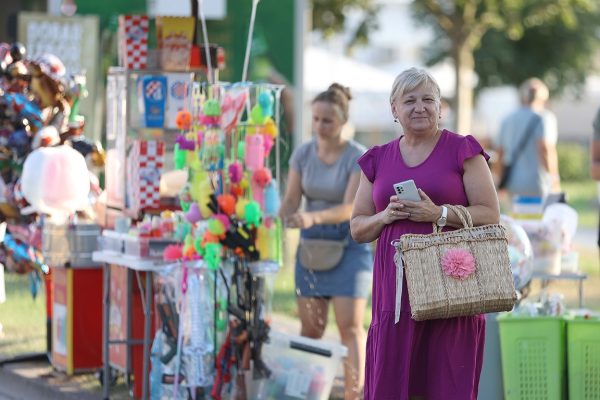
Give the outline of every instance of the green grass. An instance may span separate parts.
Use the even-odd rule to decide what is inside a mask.
[[[287,265],[279,271],[276,278],[274,286],[273,307],[273,312],[276,314],[283,314],[291,317],[298,318],[298,313],[296,299],[294,279],[294,265]],[[368,327],[371,321],[371,299],[369,298],[367,309],[365,313],[364,326]],[[335,325],[335,317],[332,309],[330,305],[328,316],[328,325]]]
[[[562,182],[561,185],[563,190],[567,195],[567,200],[568,204],[577,210],[579,218],[579,226],[583,228],[596,228],[598,223],[598,207],[597,184],[595,181],[589,180],[574,182]]]
[[[44,288],[42,286],[36,299],[33,299],[30,293],[28,276],[5,272],[6,303],[0,304],[0,323],[3,327],[3,332],[0,336],[0,358],[13,356],[19,354],[46,351],[46,317]]]

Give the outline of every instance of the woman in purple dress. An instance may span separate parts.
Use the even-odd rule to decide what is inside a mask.
[[[365,399],[388,400],[422,399],[427,400],[459,400],[476,399],[483,354],[485,323],[483,315],[416,322],[412,320],[405,277],[402,285],[398,285],[402,297],[396,302],[396,269],[394,261],[395,248],[390,243],[406,233],[431,233],[434,222],[446,229],[461,227],[459,217],[441,204],[453,204],[467,206],[475,225],[499,223],[499,205],[491,174],[486,163],[488,156],[478,142],[471,136],[463,136],[438,128],[441,96],[439,86],[427,71],[411,68],[401,73],[394,82],[390,98],[392,115],[403,127],[403,135],[386,144],[372,148],[358,160],[362,172],[351,221],[351,233],[356,242],[370,242],[378,239],[374,265],[372,296],[372,320],[368,334],[365,379]],[[418,188],[421,200],[416,202],[400,200],[394,195],[393,184],[413,178]],[[394,318],[398,311],[399,319]]]

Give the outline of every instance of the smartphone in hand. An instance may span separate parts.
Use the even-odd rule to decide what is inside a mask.
[[[419,193],[414,180],[410,179],[402,182],[397,183],[393,185],[394,190],[399,200],[420,201],[421,199]]]

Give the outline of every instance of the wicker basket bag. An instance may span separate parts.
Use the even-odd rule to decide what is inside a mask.
[[[441,232],[434,222],[432,234],[406,234],[393,243],[398,251],[395,258],[400,275],[404,266],[412,315],[415,321],[473,315],[491,312],[510,311],[513,307],[517,298],[512,276],[508,253],[507,235],[504,227],[496,224],[473,227],[471,216],[466,207],[445,205],[458,215],[464,227],[453,231]]]

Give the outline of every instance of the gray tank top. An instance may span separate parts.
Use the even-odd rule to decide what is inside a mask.
[[[300,174],[302,190],[306,200],[306,211],[318,211],[342,204],[346,188],[351,174],[360,173],[360,168],[357,163],[358,158],[366,151],[365,147],[350,139],[341,155],[333,164],[326,164],[317,157],[317,143],[314,139],[295,148],[290,160],[290,166]]]

